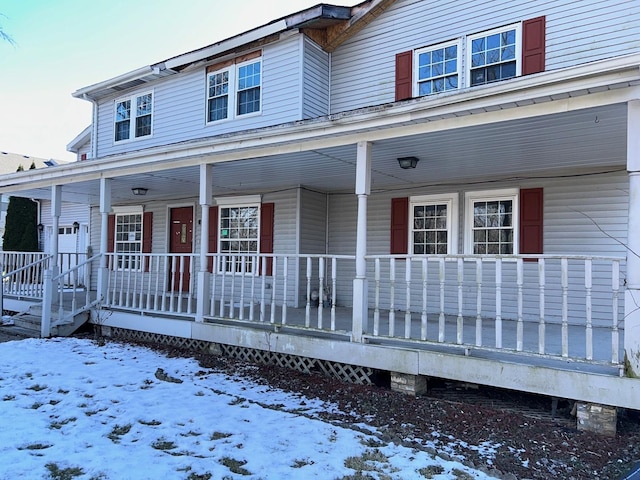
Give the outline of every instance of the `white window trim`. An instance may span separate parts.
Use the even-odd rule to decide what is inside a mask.
[[[519,214],[519,188],[510,189],[488,190],[468,192],[465,193],[465,219],[464,242],[464,254],[473,255],[473,233],[474,213],[473,204],[477,201],[492,201],[509,200],[513,201],[512,215],[513,237],[513,255],[519,254],[519,229],[520,225]]]
[[[419,55],[422,53],[432,51],[437,49],[444,48],[455,45],[457,46],[457,68],[456,73],[458,77],[458,87],[454,90],[450,90],[442,92],[434,92],[430,94],[422,95],[423,96],[439,95],[460,90],[464,84],[463,76],[462,61],[464,57],[462,51],[462,38],[457,38],[457,39],[428,46],[417,49],[413,52],[413,97],[419,97]]]
[[[248,196],[228,197],[222,197],[214,198],[216,205],[220,208],[238,208],[257,207],[258,211],[257,216],[258,220],[257,237],[257,249],[255,253],[247,253],[238,255],[255,256],[260,254],[261,221],[262,215],[261,206],[262,208],[262,195],[246,195]],[[222,242],[221,225],[222,215],[219,211],[218,220],[218,224],[216,225],[217,233],[217,252],[221,255],[226,255],[230,256],[235,254],[222,251]],[[234,270],[230,271],[225,271],[221,262],[218,262],[217,274],[236,275],[242,274]],[[249,275],[258,276],[259,268],[259,260],[251,272],[246,272],[245,275]]]
[[[515,29],[516,41],[515,62],[516,60],[516,71],[515,78],[520,77],[522,73],[522,22],[516,23],[469,35],[465,36],[465,53],[464,57],[465,61],[464,66],[464,87],[477,88],[483,86],[481,85],[471,87],[471,54],[472,56],[471,42],[475,39],[503,32],[509,30]]]
[[[116,239],[117,237],[117,217],[120,215],[141,215],[141,238],[139,242],[141,249],[139,253],[141,254],[144,243],[144,214],[143,207],[139,205],[135,205],[131,206],[115,206],[111,208],[115,216],[115,223],[113,245],[113,253],[116,259],[118,255],[127,256],[127,253],[118,252],[116,247],[118,243]],[[144,259],[140,258],[140,263],[137,268],[126,268],[115,265],[115,270],[122,271],[141,272],[143,269],[143,265]],[[131,244],[135,242],[127,242]]]
[[[258,116],[262,114],[263,100],[263,79],[262,56],[239,63],[235,63],[219,69],[212,72],[208,72],[206,76],[206,88],[205,95],[206,99],[205,106],[205,121],[206,125],[218,124],[240,118],[246,118],[254,116]],[[255,63],[260,63],[260,109],[254,112],[241,115],[237,114],[238,84],[238,72],[241,67]],[[223,119],[217,120],[209,121],[209,87],[210,77],[224,72],[229,71],[229,83],[227,111],[227,117]]]
[[[459,221],[459,209],[458,205],[460,196],[456,193],[438,194],[431,195],[411,196],[409,200],[409,249],[410,255],[414,255],[413,251],[413,235],[414,215],[413,217],[414,206],[419,205],[444,204],[448,205],[447,211],[448,241],[447,250],[447,255],[453,255],[458,253]]]
[[[112,140],[114,144],[121,144],[153,137],[155,110],[155,94],[154,90],[149,90],[147,91],[139,92],[129,95],[116,98],[113,105],[113,123]],[[138,118],[134,115],[137,106],[136,103],[137,98],[151,93],[151,119],[150,134],[145,136],[135,137],[135,131],[136,125],[135,119]],[[117,111],[117,104],[126,100],[131,100],[131,105],[129,123],[129,139],[115,140]]]

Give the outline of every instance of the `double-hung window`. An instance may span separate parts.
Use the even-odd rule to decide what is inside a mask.
[[[241,203],[235,204],[227,203],[226,198],[220,206],[219,215],[219,245],[218,252],[225,255],[225,262],[220,268],[227,272],[250,272],[255,272],[254,258],[259,252],[260,203]]]
[[[459,55],[460,49],[458,41],[454,41],[426,48],[416,51],[414,58],[416,63],[414,68],[417,73],[417,96],[422,96],[458,89],[460,75],[459,68]]]
[[[261,102],[262,66],[261,59],[257,58],[241,63],[233,63],[209,72],[207,76],[207,123],[233,118],[261,111]]]
[[[467,40],[467,58],[468,86],[482,85],[515,77],[520,75],[521,29],[521,24],[517,24],[469,36]]]
[[[143,221],[143,217],[142,213],[126,213],[124,214],[116,214],[115,219],[115,246],[114,250],[116,254],[117,269],[130,270],[141,270],[141,256],[139,255],[142,251]]]
[[[467,205],[466,212],[467,224],[466,237],[466,253],[475,254],[500,255],[510,255],[518,253],[518,227],[519,223],[518,206],[518,190],[504,190],[480,192],[470,192],[466,194]]]
[[[120,99],[115,102],[115,131],[114,138],[115,142],[150,136],[152,132],[153,96],[153,92],[149,92],[142,94]]]
[[[415,254],[446,254],[457,253],[457,193],[447,195],[435,195],[411,197],[410,202],[410,253]]]

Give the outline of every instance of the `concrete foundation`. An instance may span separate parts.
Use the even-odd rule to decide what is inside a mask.
[[[616,436],[617,412],[616,407],[596,404],[592,403],[578,402],[576,406],[577,426],[578,430],[592,432],[607,436]]]
[[[427,381],[425,376],[391,372],[391,390],[415,396],[419,396],[427,392]]]

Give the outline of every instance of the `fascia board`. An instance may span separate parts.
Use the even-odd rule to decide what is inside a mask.
[[[283,31],[287,29],[287,24],[285,20],[278,21],[236,36],[223,41],[198,50],[177,56],[167,60],[164,63],[167,69],[174,69],[181,66],[197,62],[202,60],[222,53],[227,51]]]

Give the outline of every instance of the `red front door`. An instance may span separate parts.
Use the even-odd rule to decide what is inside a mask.
[[[170,209],[170,253],[183,254],[192,253],[193,241],[193,207],[180,207]],[[169,274],[171,290],[175,292],[188,292],[190,283],[190,258],[177,256],[172,258],[169,267]]]

